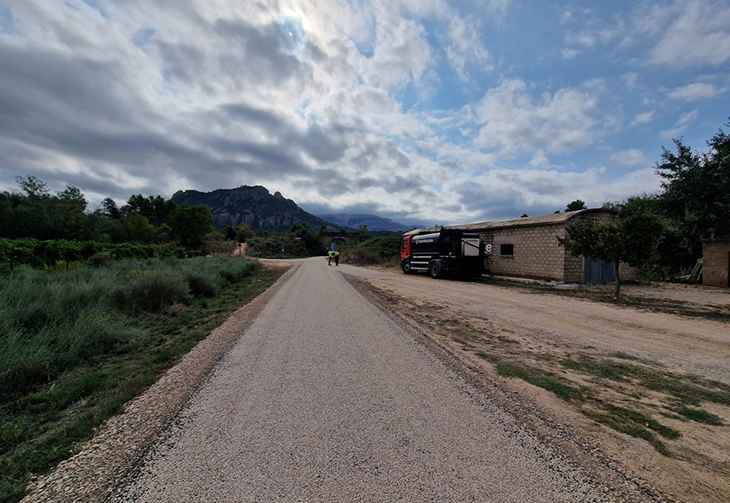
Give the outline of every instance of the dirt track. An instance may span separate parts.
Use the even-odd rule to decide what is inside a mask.
[[[434,281],[425,275],[407,276],[397,270],[345,267],[344,271],[362,288],[381,301],[381,305],[408,320],[456,357],[483,371],[489,379],[511,390],[553,420],[568,427],[576,437],[578,449],[587,440],[662,493],[678,501],[725,503],[730,492],[730,436],[726,433],[730,422],[730,357],[730,293],[717,289],[632,286],[624,290],[628,299],[624,305],[574,298],[582,295],[605,299],[601,288],[568,293],[504,283],[492,284],[446,280]],[[693,413],[709,414],[713,422],[677,415],[683,406]],[[571,386],[573,396],[557,394]],[[669,428],[661,435],[651,428]],[[530,421],[530,417],[517,412],[522,421]],[[536,375],[548,381],[534,381]]]
[[[417,341],[410,329],[391,320],[366,300],[346,281],[341,268],[328,267],[323,260],[304,260],[201,387],[116,501],[348,501],[492,501],[497,502],[606,501],[601,488],[588,480],[583,472],[530,434],[510,416],[488,400]]]
[[[502,330],[512,331],[533,337],[536,346],[542,338],[553,343],[562,343],[575,348],[593,348],[606,354],[619,351],[641,358],[657,361],[674,370],[691,373],[730,384],[730,326],[726,323],[706,319],[685,317],[614,306],[608,304],[552,295],[532,293],[528,290],[449,280],[435,282],[424,274],[407,276],[396,270],[387,271],[376,269],[345,266],[343,271],[353,276],[364,279],[376,287],[425,303],[447,307],[452,316],[466,315],[475,318],[481,318]],[[663,290],[639,287],[637,294],[652,297],[667,296],[687,302],[715,303],[730,308],[730,295],[720,292],[709,294],[705,291],[686,289]]]

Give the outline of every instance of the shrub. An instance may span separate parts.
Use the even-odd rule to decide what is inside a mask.
[[[107,265],[115,259],[109,252],[101,252],[94,254],[91,258],[91,262],[94,267],[98,268]]]
[[[133,279],[130,285],[131,295],[134,310],[138,309],[147,312],[158,313],[189,296],[189,287],[182,274],[174,271],[150,270],[144,272]]]
[[[191,294],[196,297],[215,297],[218,290],[218,287],[214,279],[206,275],[198,273],[191,273],[193,274],[188,274],[187,279]]]
[[[224,279],[230,283],[237,283],[252,275],[256,272],[260,270],[260,264],[256,261],[239,261],[222,272]]]

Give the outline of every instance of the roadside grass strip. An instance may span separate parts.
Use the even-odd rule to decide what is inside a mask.
[[[241,258],[195,258],[113,262],[103,267],[51,272],[19,268],[0,278],[0,342],[4,349],[0,356],[0,502],[14,502],[21,498],[31,475],[40,475],[71,455],[79,442],[88,438],[101,423],[121,410],[125,403],[140,394],[234,311],[263,292],[282,274],[282,270],[262,270],[259,263]]]

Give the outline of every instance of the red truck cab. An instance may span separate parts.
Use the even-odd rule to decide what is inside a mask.
[[[400,257],[401,263],[407,259],[411,256],[411,241],[412,235],[404,236],[403,235],[400,253]]]

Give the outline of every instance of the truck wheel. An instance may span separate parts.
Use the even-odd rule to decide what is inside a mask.
[[[436,261],[435,261],[430,264],[429,268],[429,272],[430,276],[434,279],[438,279],[441,277],[442,271],[440,264]]]
[[[410,260],[402,264],[402,269],[405,274],[412,274],[413,272],[412,268],[411,270],[411,265]]]

